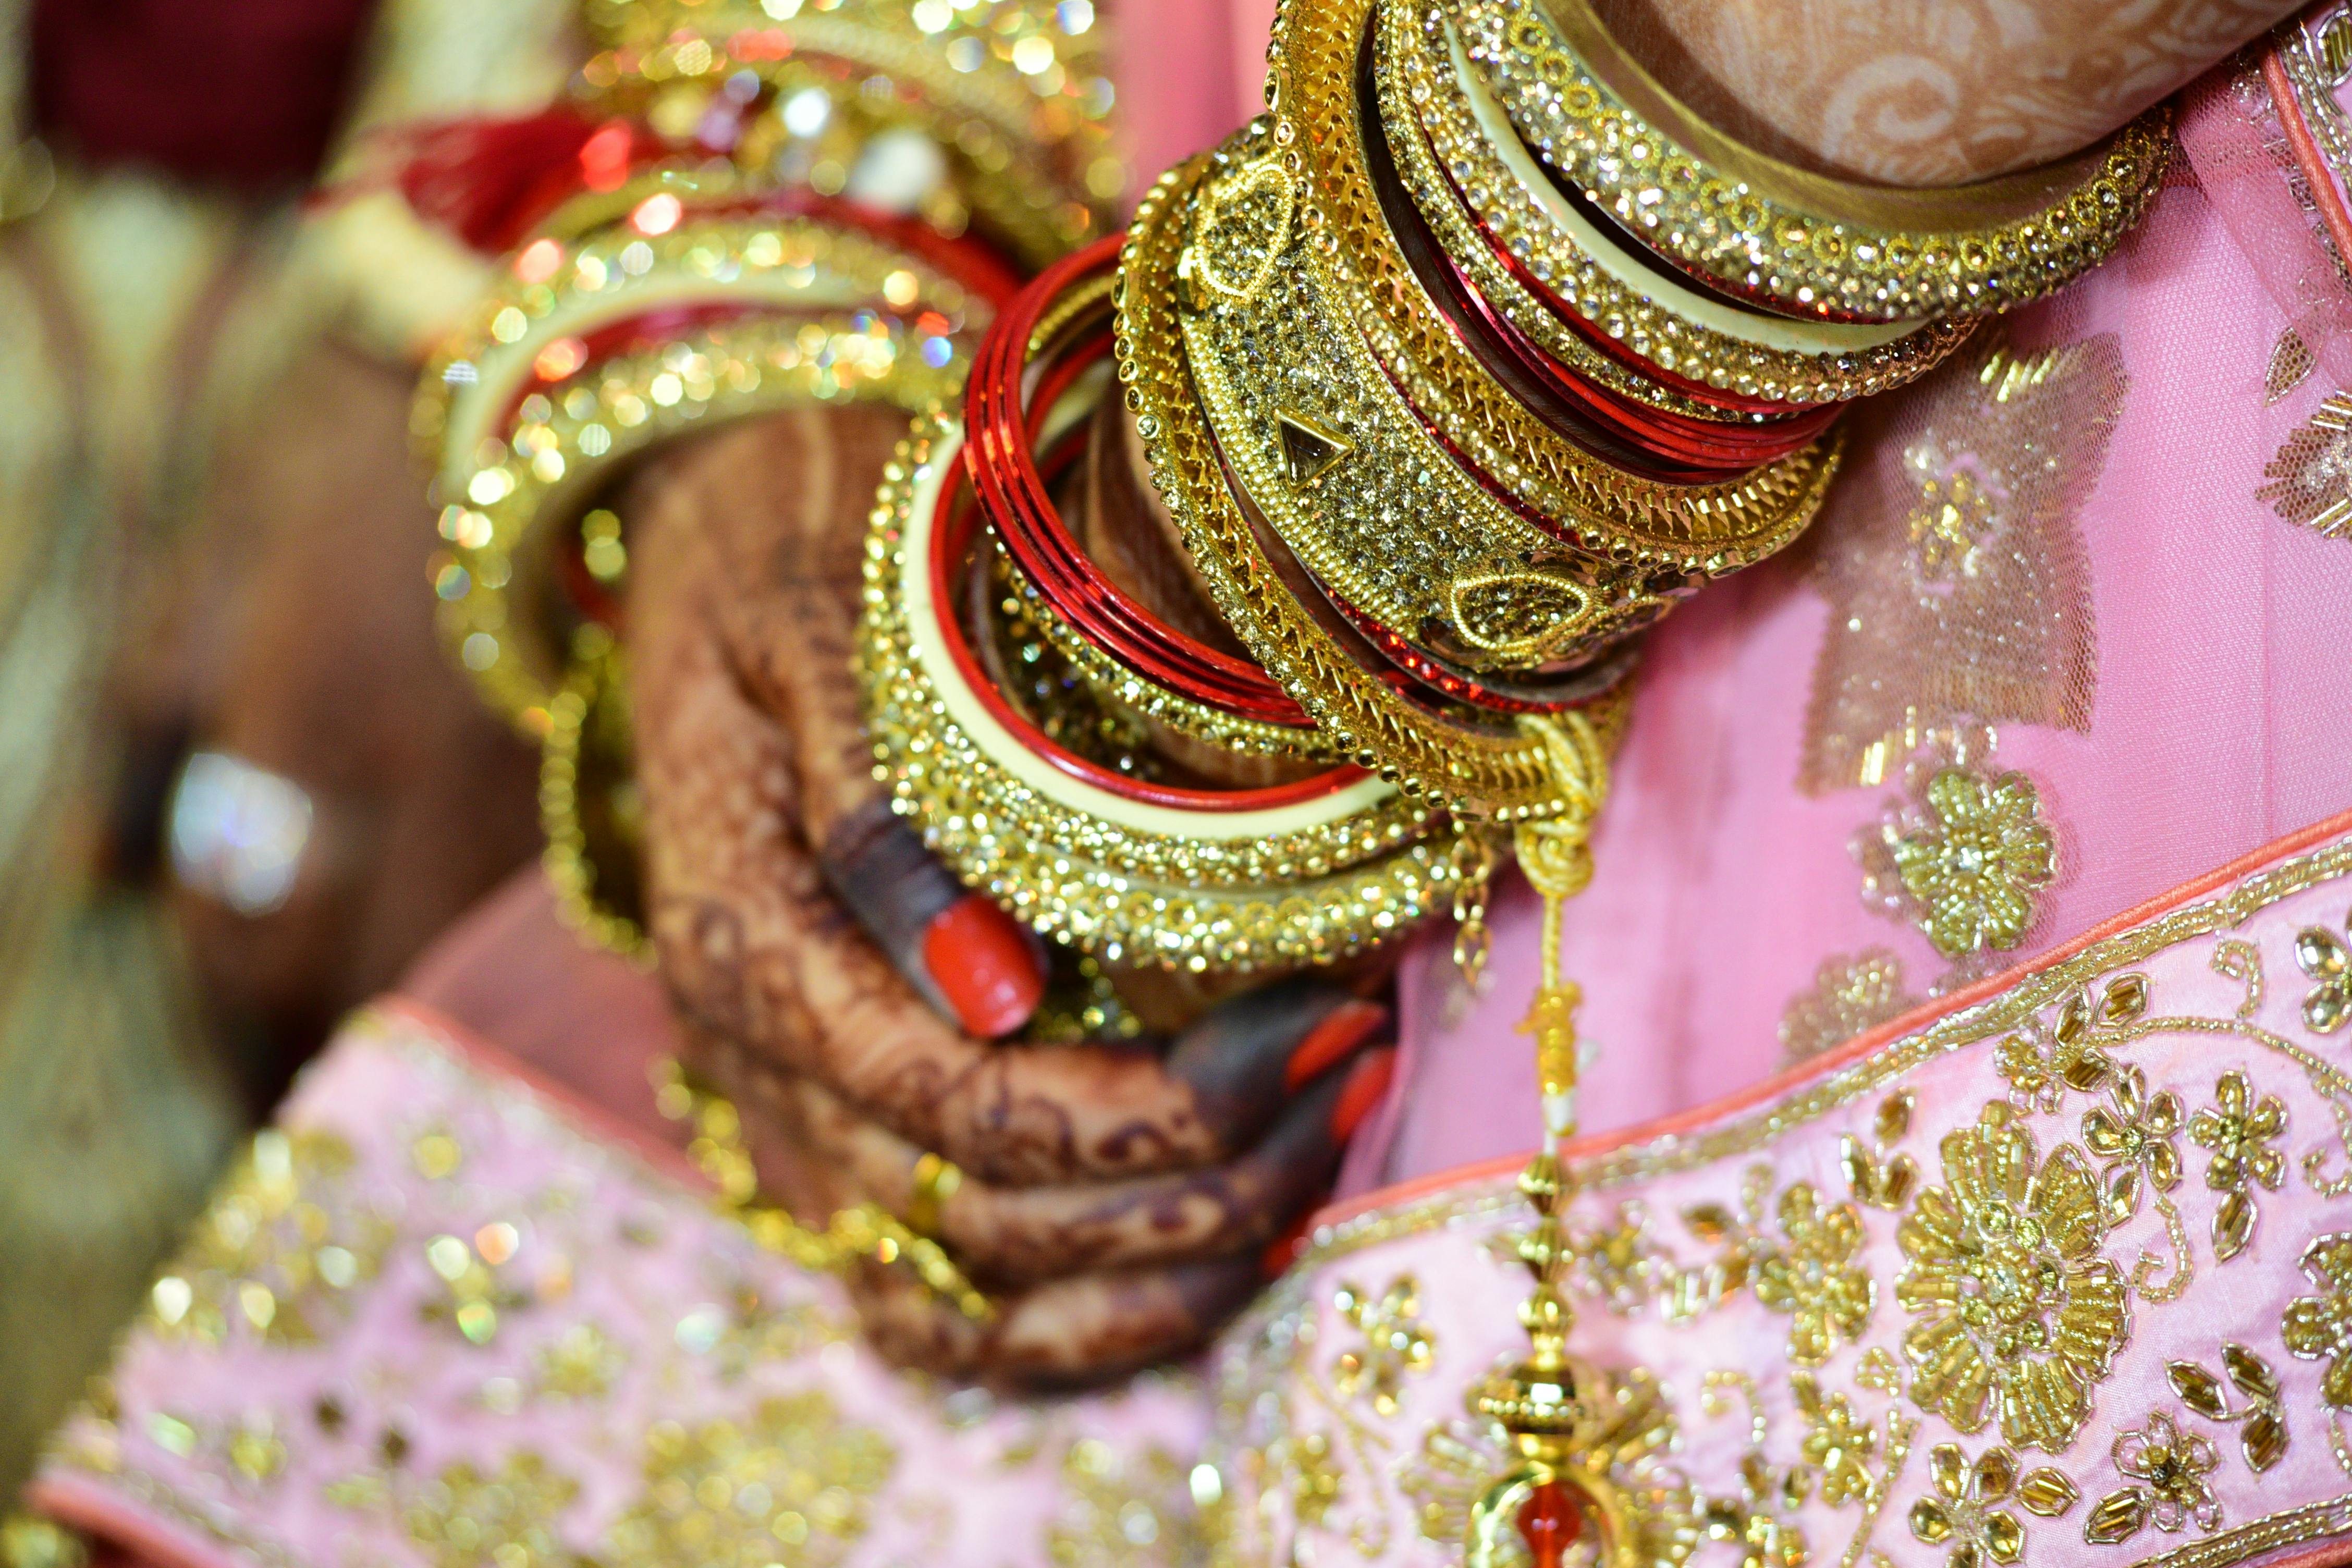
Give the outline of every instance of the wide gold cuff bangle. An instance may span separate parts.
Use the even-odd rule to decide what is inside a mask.
[[[1728,292],[1779,312],[1847,321],[1910,321],[2002,311],[2043,297],[2102,259],[2137,219],[2160,184],[2168,153],[2169,113],[2157,109],[2086,152],[2037,170],[1956,188],[1918,190],[1852,183],[1797,169],[1743,147],[1687,110],[1613,41],[1586,0],[1432,0],[1458,31],[1474,68],[1527,142],[1563,181],[1660,257]]]
[[[1228,161],[1259,162],[1291,177],[1280,196],[1269,183],[1264,194],[1290,206],[1283,254],[1261,263],[1268,281],[1280,269],[1310,277],[1323,312],[1349,328],[1349,375],[1391,382],[1441,446],[1460,454],[1522,510],[1555,522],[1579,547],[1597,556],[1633,559],[1681,574],[1727,572],[1772,553],[1811,521],[1835,461],[1834,442],[1820,442],[1730,480],[1675,485],[1640,478],[1610,464],[1560,434],[1498,384],[1424,290],[1392,237],[1369,174],[1354,88],[1356,60],[1378,0],[1331,0],[1283,8],[1271,51],[1280,102],[1270,126],[1263,121],[1225,150]]]
[[[1680,412],[1694,405],[1654,396],[1658,383],[1594,349],[1558,311],[1564,305],[1608,339],[1662,373],[1746,398],[1800,405],[1846,401],[1904,385],[1939,363],[1970,333],[1969,321],[1889,324],[1794,319],[1749,309],[1665,274],[1633,253],[1638,247],[1551,182],[1469,63],[1455,32],[1429,0],[1381,0],[1378,42],[1381,114],[1401,174],[1425,220],[1478,289],[1521,333],[1564,363],[1585,369],[1595,359],[1609,367],[1612,386]]]
[[[681,142],[693,139],[713,112],[729,115],[731,86],[748,71],[772,92],[772,110],[746,119],[728,153],[738,165],[833,195],[845,194],[897,211],[896,197],[916,196],[914,210],[943,234],[959,235],[971,218],[1034,267],[1104,230],[1126,174],[1110,144],[1104,33],[1091,4],[1062,5],[1050,0],[987,0],[956,5],[914,0],[590,0],[586,15],[599,48],[581,74],[600,100]],[[864,189],[861,159],[879,143],[883,190]],[[893,133],[917,132],[932,153],[887,145]],[[942,176],[922,185],[925,164]]]
[[[1126,798],[1066,773],[1003,728],[940,641],[938,617],[953,610],[934,601],[929,562],[941,497],[961,477],[960,427],[936,413],[924,417],[888,469],[868,541],[859,663],[877,759],[899,805],[958,875],[1042,932],[1108,959],[1194,970],[1323,964],[1343,961],[1404,935],[1426,917],[1450,909],[1457,879],[1453,828],[1441,815],[1370,775],[1322,794],[1264,810],[1186,810]]]
[[[783,408],[838,401],[886,401],[912,411],[954,393],[971,364],[967,337],[990,319],[986,303],[920,260],[863,233],[806,219],[688,216],[659,236],[610,226],[570,244],[546,236],[524,249],[516,265],[530,271],[481,308],[472,327],[429,365],[411,426],[435,467],[447,558],[436,574],[442,626],[451,648],[492,705],[534,736],[546,733],[549,703],[563,679],[570,635],[554,560],[565,521],[588,509],[599,486],[626,459],[680,432]],[[718,309],[739,313],[654,347],[596,359],[588,340],[650,312]]]

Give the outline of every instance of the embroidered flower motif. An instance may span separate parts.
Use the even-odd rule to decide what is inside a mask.
[[[2298,1266],[2321,1293],[2295,1299],[2285,1308],[2281,1333],[2288,1351],[2301,1360],[2329,1362],[2321,1387],[2323,1401],[2333,1409],[2352,1409],[2352,1232],[2336,1232],[2317,1237],[2305,1247]]]
[[[2330,394],[2264,468],[2265,483],[2254,491],[2255,500],[2268,504],[2284,519],[2327,536],[2339,536],[2352,529],[2352,396],[2341,391]]]
[[[1864,1499],[1868,1494],[1879,1436],[1874,1423],[1857,1417],[1844,1394],[1822,1392],[1811,1373],[1797,1373],[1790,1380],[1798,1408],[1808,1419],[1808,1430],[1800,1448],[1802,1459],[1819,1474],[1822,1500],[1833,1507]]]
[[[1926,786],[1929,821],[1890,846],[1905,889],[1922,906],[1921,928],[1945,958],[1956,960],[1984,951],[2012,949],[2022,940],[2035,915],[2034,898],[2054,877],[2055,839],[2042,817],[2038,791],[2025,775],[2011,772],[1989,780],[1959,767],[1939,771]]]
[[[1931,1546],[1948,1546],[1948,1568],[1984,1568],[1985,1563],[2010,1564],[2021,1560],[2026,1541],[2025,1529],[2011,1508],[2016,1504],[2042,1518],[2062,1515],[2077,1499],[2076,1488],[2060,1472],[2045,1467],[2021,1475],[2015,1453],[2000,1446],[1988,1450],[1971,1465],[1957,1445],[1943,1444],[1929,1450],[1929,1472],[1935,1492],[1913,1504],[1908,1521],[1915,1538]]]
[[[1342,1283],[1335,1296],[1333,1305],[1341,1317],[1365,1335],[1363,1346],[1342,1352],[1334,1366],[1334,1385],[1342,1400],[1369,1395],[1374,1409],[1385,1418],[1395,1414],[1403,1376],[1426,1371],[1433,1360],[1433,1339],[1419,1321],[1418,1283],[1412,1275],[1403,1275],[1393,1280],[1377,1302],[1357,1286]]]
[[[2209,1534],[2221,1523],[2221,1507],[2205,1478],[2217,1468],[2221,1459],[2213,1444],[2202,1436],[2182,1433],[2169,1414],[2155,1412],[2143,1429],[2120,1434],[2111,1448],[2118,1471],[2140,1483],[2106,1495],[2085,1520],[2084,1539],[2094,1544],[2112,1544],[2127,1539],[2147,1523],[2167,1533],[2177,1533],[2191,1521]]]
[[[2245,1073],[2233,1068],[2221,1076],[2216,1087],[2216,1105],[2198,1110],[2188,1126],[2191,1140],[2212,1153],[2205,1176],[2209,1189],[2225,1194],[2210,1224],[2217,1260],[2226,1262],[2237,1256],[2251,1239],[2258,1216],[2255,1186],[2277,1192],[2284,1181],[2285,1157],[2270,1144],[2286,1129],[2286,1110],[2278,1097],[2264,1095],[2257,1100]]]
[[[2188,1117],[2179,1095],[2168,1089],[2149,1096],[2144,1073],[2137,1066],[2126,1066],[2113,1075],[2107,1101],[2083,1117],[2083,1141],[2094,1158],[2103,1162],[2101,1183],[2106,1196],[2111,1223],[2120,1223],[2139,1214],[2145,1186],[2151,1184],[2160,1193],[2171,1191],[2181,1181],[2182,1163],[2176,1141]]]
[[[2323,927],[2306,927],[2298,933],[2294,950],[2298,966],[2315,984],[2303,1003],[2302,1016],[2312,1031],[2324,1035],[2337,1032],[2352,1016],[2352,959],[2342,942]]]
[[[1916,1007],[1917,1001],[1906,989],[1900,958],[1882,947],[1871,947],[1849,957],[1826,959],[1817,969],[1812,987],[1789,1001],[1778,1030],[1786,1054],[1790,1062],[1808,1060]]]
[[[2060,1450],[2075,1436],[2088,1415],[2090,1388],[2104,1378],[2126,1331],[2126,1282],[2120,1270],[2099,1252],[2107,1227],[2101,1190],[2076,1149],[2060,1148],[2044,1162],[2008,1103],[1986,1105],[1977,1125],[1949,1133],[1939,1145],[1946,1184],[1923,1190],[1916,1211],[1897,1229],[1907,1264],[1895,1289],[1900,1305],[1921,1319],[1905,1338],[1905,1352],[1916,1368],[1912,1397],[1963,1432],[1978,1432],[1996,1411],[2006,1440],[2018,1447]]]
[[[1859,1211],[1853,1204],[1824,1205],[1811,1184],[1798,1183],[1784,1191],[1778,1205],[1778,1220],[1786,1244],[1764,1254],[1753,1268],[1756,1300],[1769,1310],[1792,1315],[1787,1352],[1796,1364],[1811,1367],[1824,1362],[1842,1340],[1854,1340],[1867,1323],[1875,1301],[1875,1286],[1866,1268],[1856,1265],[1864,1239]]]

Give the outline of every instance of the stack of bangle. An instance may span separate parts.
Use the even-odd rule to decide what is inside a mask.
[[[2063,167],[1954,193],[1880,192],[1797,172],[1738,149],[1693,118],[1610,43],[1580,0],[1285,0],[1276,25],[1267,116],[1164,178],[1139,206],[1113,274],[1106,247],[1070,258],[1003,310],[978,353],[961,422],[926,421],[885,489],[870,552],[865,660],[877,752],[903,807],[965,876],[1048,931],[1104,952],[1191,966],[1318,962],[1360,950],[1452,894],[1475,923],[1483,870],[1503,827],[1580,844],[1623,716],[1633,637],[1703,583],[1770,556],[1810,523],[1835,471],[1841,405],[1920,376],[1963,342],[1975,318],[2054,289],[2115,245],[2160,180],[2165,126],[2150,119]],[[1118,382],[1195,579],[1246,657],[1191,636],[1118,585],[1056,512],[1047,479],[1099,394],[1106,315]],[[1154,771],[1149,723],[1207,745],[1328,767],[1276,790],[1172,788]],[[992,631],[1018,644],[1016,679],[971,655]],[[1390,878],[1384,900],[1350,904],[1332,879]],[[1263,910],[1329,910],[1312,929]],[[1101,741],[1081,756],[1056,733]]]

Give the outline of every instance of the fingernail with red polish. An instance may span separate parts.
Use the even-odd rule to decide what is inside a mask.
[[[1045,991],[1045,975],[1035,950],[1023,928],[987,896],[973,891],[940,912],[926,929],[922,942],[923,964],[964,1029],[991,1039],[1021,1028],[1034,1012]]]
[[[1333,1110],[1330,1123],[1334,1140],[1343,1145],[1386,1097],[1394,1077],[1396,1052],[1391,1047],[1365,1055],[1350,1070]]]
[[[1352,999],[1341,1004],[1312,1028],[1295,1048],[1285,1068],[1285,1089],[1293,1092],[1349,1056],[1391,1020],[1390,1008],[1376,1002]]]
[[[1267,1280],[1276,1279],[1286,1270],[1302,1247],[1310,1228],[1312,1212],[1302,1215],[1281,1236],[1266,1247],[1261,1257],[1261,1269]]]

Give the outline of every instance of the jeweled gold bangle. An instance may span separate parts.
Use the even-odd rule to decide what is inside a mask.
[[[571,672],[549,706],[550,724],[541,744],[539,807],[545,843],[541,862],[561,921],[585,939],[645,968],[653,957],[637,903],[634,866],[643,837],[632,773],[630,733],[621,654],[603,627],[585,626],[576,638]]]
[[[1118,324],[1120,374],[1158,487],[1220,614],[1264,667],[1298,700],[1342,752],[1444,808],[1507,821],[1546,817],[1561,809],[1543,740],[1518,728],[1458,721],[1397,693],[1331,640],[1292,593],[1266,555],[1228,488],[1215,441],[1193,394],[1176,305],[1181,234],[1171,220],[1211,166],[1204,155],[1165,175],[1139,206],[1124,257]],[[1622,723],[1622,700],[1603,701],[1611,724]]]
[[[2039,170],[1941,191],[1864,185],[1798,170],[1747,149],[1694,115],[1615,44],[1584,0],[1434,0],[1459,32],[1474,68],[1542,160],[1654,252],[1729,292],[1780,312],[1851,321],[1904,321],[2001,311],[2042,297],[2101,259],[2137,219],[2160,183],[2168,155],[2168,111],[2155,110],[2089,151]]]
[[[1575,364],[1594,353],[1558,310],[1571,310],[1594,331],[1664,374],[1745,398],[1793,405],[1845,401],[1900,386],[1932,368],[1969,335],[1968,322],[1860,323],[1797,319],[1749,310],[1677,281],[1630,254],[1630,245],[1550,182],[1468,63],[1456,35],[1429,0],[1381,0],[1378,40],[1381,116],[1400,169],[1419,209],[1486,297],[1536,343]],[[1630,377],[1637,397],[1649,378]]]
[[[1076,779],[1003,727],[941,643],[940,617],[952,611],[935,598],[929,563],[943,493],[958,474],[959,437],[942,416],[927,416],[888,470],[866,552],[866,607],[858,649],[871,736],[896,797],[958,874],[1043,932],[1110,959],[1198,969],[1331,963],[1397,938],[1451,903],[1455,879],[1452,829],[1441,816],[1370,777],[1269,810],[1181,810],[1128,798]]]
[[[682,143],[723,122],[722,151],[740,164],[830,194],[858,194],[861,153],[930,162],[942,177],[922,193],[916,211],[950,235],[973,215],[1034,267],[1101,231],[1126,174],[1108,143],[1109,86],[1103,73],[1104,34],[1087,1],[989,0],[956,5],[939,0],[593,0],[587,14],[601,47],[583,69],[583,81],[600,97]],[[888,144],[891,132],[915,133],[934,152]],[[767,89],[755,111],[747,111],[746,79]]]
[[[1351,326],[1350,376],[1391,379],[1405,402],[1448,447],[1529,512],[1545,519],[1590,552],[1684,572],[1726,572],[1773,552],[1801,529],[1816,510],[1835,462],[1834,444],[1820,443],[1732,481],[1685,485],[1643,480],[1595,457],[1556,431],[1502,386],[1460,339],[1398,252],[1367,170],[1354,90],[1356,59],[1377,0],[1332,0],[1327,5],[1286,6],[1278,17],[1272,53],[1282,106],[1269,127],[1262,123],[1225,150],[1229,161],[1288,174],[1289,250],[1279,265],[1309,277],[1331,318]]]
[[[987,321],[986,304],[909,256],[858,233],[799,220],[693,220],[653,237],[622,228],[555,248],[535,264],[548,271],[485,306],[474,333],[455,342],[428,371],[412,426],[433,452],[444,506],[439,529],[453,549],[436,578],[445,636],[489,701],[529,732],[541,735],[564,667],[564,635],[547,614],[551,520],[578,512],[620,461],[676,433],[784,407],[835,401],[887,401],[911,411],[953,393],[971,363],[965,333]],[[714,309],[736,314],[656,347],[599,360],[594,342],[654,311],[708,312]]]

